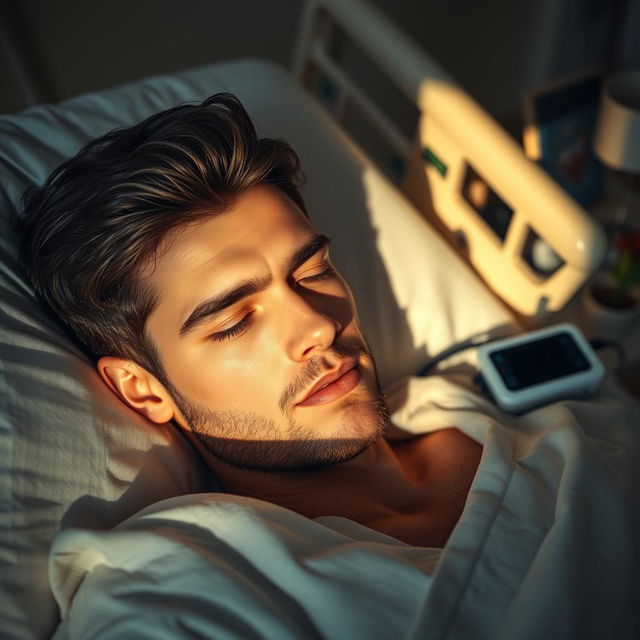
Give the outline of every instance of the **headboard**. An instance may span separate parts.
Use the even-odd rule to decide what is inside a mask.
[[[295,71],[301,83],[316,90],[320,81],[330,81],[335,96],[333,114],[341,121],[355,104],[401,159],[404,169],[400,182],[406,194],[430,221],[439,227],[499,297],[528,325],[533,326],[562,308],[602,262],[607,249],[604,234],[595,221],[540,168],[526,158],[518,145],[441,67],[377,11],[363,1],[311,0],[307,6],[296,56]],[[370,98],[361,84],[344,71],[336,40],[346,35],[378,66],[418,111],[417,126],[412,140]]]

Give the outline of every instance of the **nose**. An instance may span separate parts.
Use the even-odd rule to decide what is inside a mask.
[[[316,292],[289,290],[289,294],[283,302],[283,318],[282,325],[285,329],[285,340],[289,357],[293,360],[299,362],[315,357],[332,346],[336,339],[348,322],[344,312],[345,301],[338,296],[322,294]]]

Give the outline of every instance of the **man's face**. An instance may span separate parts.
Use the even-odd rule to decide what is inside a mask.
[[[357,455],[383,433],[389,417],[379,384],[372,355],[359,326],[354,300],[348,286],[331,264],[326,244],[317,243],[293,265],[290,260],[318,236],[297,206],[279,190],[262,184],[243,194],[230,211],[170,234],[161,248],[153,269],[149,268],[148,283],[158,294],[158,302],[147,323],[147,331],[158,349],[181,424],[193,433],[209,454],[238,467],[275,471],[312,469],[342,461]],[[312,399],[318,403],[298,406],[321,377],[345,364],[355,365],[355,369]],[[248,281],[258,285],[253,292],[220,308],[214,299]]]

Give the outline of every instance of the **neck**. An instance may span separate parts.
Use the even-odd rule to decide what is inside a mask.
[[[345,516],[362,523],[404,508],[399,502],[406,503],[413,496],[411,479],[386,439],[381,437],[352,459],[317,470],[288,472],[269,472],[236,468],[209,455],[209,462],[217,478],[227,492],[262,499],[290,509],[310,518],[326,515]]]

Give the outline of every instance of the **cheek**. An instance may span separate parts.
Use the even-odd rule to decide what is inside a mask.
[[[187,398],[193,402],[210,408],[229,409],[247,408],[247,400],[251,400],[252,410],[265,411],[277,405],[282,389],[278,386],[277,367],[270,356],[264,352],[265,345],[257,345],[256,341],[239,339],[236,343],[223,346],[210,344],[185,352],[173,359],[172,366],[167,372],[172,383]]]

